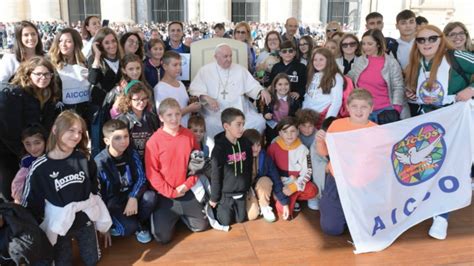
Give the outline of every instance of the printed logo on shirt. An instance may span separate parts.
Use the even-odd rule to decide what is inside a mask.
[[[58,191],[67,186],[71,184],[78,183],[83,183],[85,179],[85,172],[83,171],[78,172],[80,173],[73,174],[63,177],[64,178],[54,180],[56,191]]]
[[[391,158],[394,171],[398,181],[403,185],[408,186],[418,185],[432,178],[440,169],[444,161],[447,150],[445,141],[443,137],[447,131],[438,123],[424,123],[414,128],[399,142],[393,146]]]
[[[54,172],[53,170],[53,173],[49,175],[52,179],[53,177],[53,179],[58,177],[59,173],[60,172]]]
[[[294,83],[298,83],[299,79],[299,78],[296,71],[294,71],[291,73],[293,74],[288,76],[290,80],[290,82]]]
[[[444,90],[442,85],[439,81],[435,80],[432,87],[428,87],[428,80],[425,80],[420,86],[418,90],[419,97],[423,104],[428,104],[432,105],[441,106],[443,102],[444,94]]]
[[[227,162],[229,165],[232,164],[242,161],[245,161],[246,159],[246,152],[244,151],[245,152],[236,153],[227,155],[228,159],[227,158]]]

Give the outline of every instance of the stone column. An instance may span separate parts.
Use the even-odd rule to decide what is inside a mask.
[[[218,0],[220,1],[212,0],[201,0],[199,8],[200,10],[200,21],[206,21],[211,23],[220,22],[231,22],[231,0]]]
[[[0,21],[4,22],[8,22],[19,21],[26,19],[26,1],[24,0],[3,0],[1,5],[2,7],[2,12],[0,12]]]
[[[112,22],[125,22],[123,23],[133,22],[133,14],[134,12],[132,4],[132,0],[101,0],[101,19],[108,19]]]
[[[27,15],[28,19],[39,21],[48,21],[61,20],[61,13],[59,0],[28,0],[27,3],[28,10]]]

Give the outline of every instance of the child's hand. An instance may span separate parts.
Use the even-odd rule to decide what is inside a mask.
[[[317,141],[323,142],[325,141],[326,133],[325,131],[320,129],[320,130],[317,131],[316,136]]]
[[[284,217],[281,217],[285,220],[289,220],[290,216],[290,212],[289,207],[288,205],[284,205],[283,208],[283,212],[282,216]]]
[[[264,115],[264,118],[267,120],[271,120],[273,116],[272,115],[271,113],[268,113]]]
[[[411,100],[416,100],[417,98],[416,93],[415,93],[410,90],[406,90],[405,93],[406,97]]]
[[[217,206],[217,202],[215,202],[211,200],[210,199],[209,204],[212,208],[215,208]]]
[[[112,245],[111,237],[110,232],[110,231],[105,232],[107,233],[101,233],[103,238],[104,238],[104,248],[111,247]]]
[[[181,185],[176,188],[177,194],[176,198],[180,197],[185,195],[185,194],[189,189],[185,186],[187,185],[183,184]]]
[[[300,98],[300,94],[296,92],[290,92],[289,94],[291,98],[295,99],[293,100],[298,100]]]
[[[290,196],[294,193],[286,186],[284,186],[282,191],[286,196]]]
[[[199,102],[195,102],[188,105],[188,107],[189,113],[194,113],[200,111],[201,107],[201,104]]]
[[[130,197],[127,202],[127,204],[123,213],[125,216],[129,216],[136,215],[138,211],[138,203],[136,198],[132,197]]]

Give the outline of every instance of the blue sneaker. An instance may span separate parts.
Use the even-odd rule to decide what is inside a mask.
[[[110,229],[110,235],[116,237],[121,236],[121,234],[114,228],[116,227],[114,227]]]
[[[143,230],[141,231],[137,231],[136,233],[136,237],[137,241],[143,244],[144,244],[148,243],[152,241],[152,238],[150,232],[147,230]]]

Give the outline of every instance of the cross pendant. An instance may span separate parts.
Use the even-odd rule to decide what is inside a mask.
[[[228,93],[225,89],[224,89],[221,93],[223,97],[224,101],[225,99],[225,98]]]

